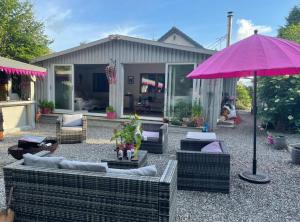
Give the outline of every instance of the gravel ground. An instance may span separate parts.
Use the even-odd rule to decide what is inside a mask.
[[[250,114],[244,114],[242,117],[243,121],[241,125],[234,129],[223,128],[216,131],[218,137],[223,140],[229,148],[231,153],[231,187],[230,194],[209,193],[203,192],[178,191],[177,212],[177,216],[176,221],[247,221],[300,221],[300,185],[300,166],[293,165],[290,161],[290,154],[286,151],[275,150],[268,146],[264,136],[259,136],[258,141],[258,169],[268,174],[271,178],[271,183],[264,185],[256,185],[245,182],[238,178],[238,173],[248,168],[251,169],[252,149],[252,120]],[[113,144],[109,140],[112,134],[112,130],[108,128],[90,127],[88,131],[88,139],[85,144],[63,145],[56,151],[55,155],[64,156],[71,159],[95,161],[115,155],[112,151]],[[40,125],[36,131],[8,135],[4,142],[0,142],[0,167],[14,161],[14,159],[7,155],[7,147],[16,143],[17,139],[22,135],[26,134],[47,135],[55,135],[55,125]],[[161,174],[169,159],[175,159],[176,150],[179,150],[180,140],[186,135],[183,133],[169,133],[169,150],[167,154],[161,155],[148,155],[148,164],[156,164],[160,175]],[[0,169],[0,208],[4,207],[3,173]],[[300,141],[300,134],[286,134],[289,143],[295,143]]]

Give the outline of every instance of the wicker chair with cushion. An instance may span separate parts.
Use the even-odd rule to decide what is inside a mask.
[[[24,160],[21,160],[4,167],[4,172],[5,188],[7,196],[11,187],[14,187],[13,200],[11,206],[15,213],[15,221],[37,221],[41,222],[52,221],[60,222],[67,221],[75,221],[79,222],[94,221],[98,221],[153,222],[168,222],[175,221],[176,210],[177,176],[177,160],[170,160],[161,176],[143,176],[101,172],[42,167],[23,165]],[[48,151],[44,151],[35,155],[45,155]]]
[[[142,143],[140,149],[145,150],[146,150],[150,153],[161,154],[165,152],[167,148],[168,144],[168,126],[167,124],[147,123],[142,123],[143,136]]]
[[[81,114],[68,115],[64,114],[65,115],[61,116],[57,119],[56,128],[56,133],[57,139],[59,143],[80,143],[85,140],[86,140],[87,128],[87,121],[86,117]]]
[[[177,151],[178,169],[178,189],[185,190],[203,191],[212,192],[218,192],[229,193],[230,185],[230,155],[226,147],[222,141],[216,141],[220,150],[219,152],[215,150],[211,152],[204,151],[206,145],[213,143],[210,141],[202,141],[200,140],[186,139],[181,141],[181,150]]]

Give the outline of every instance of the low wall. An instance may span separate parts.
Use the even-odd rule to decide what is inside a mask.
[[[15,131],[26,130],[34,129],[35,127],[35,102],[33,101],[9,101],[7,102],[0,102],[0,106],[2,109],[3,117],[4,121],[3,123],[4,133],[15,132]]]

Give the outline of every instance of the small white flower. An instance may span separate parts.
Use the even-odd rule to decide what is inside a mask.
[[[295,118],[291,115],[289,115],[288,118],[289,120],[293,120]]]
[[[264,111],[267,111],[268,109],[269,108],[264,108]]]
[[[293,101],[294,99],[295,98],[291,98],[289,99]]]
[[[280,100],[281,99],[277,99],[276,98],[275,103],[278,103]]]

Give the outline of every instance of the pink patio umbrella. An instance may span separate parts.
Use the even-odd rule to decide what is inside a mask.
[[[186,77],[194,79],[234,78],[239,77],[254,76],[254,102],[253,106],[254,118],[253,153],[253,162],[252,171],[245,171],[239,174],[240,178],[252,183],[268,183],[270,180],[268,176],[262,173],[257,173],[256,146],[256,126],[257,104],[256,96],[257,90],[257,76],[268,76],[287,75],[300,74],[300,45],[290,41],[278,38],[260,35],[255,30],[255,34],[228,47],[218,52],[201,64]]]

